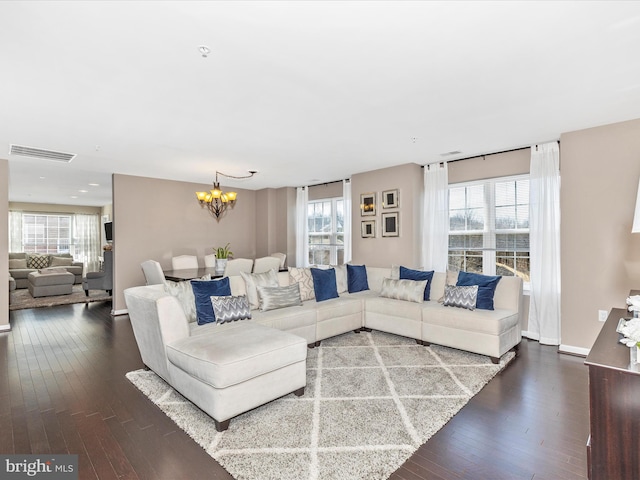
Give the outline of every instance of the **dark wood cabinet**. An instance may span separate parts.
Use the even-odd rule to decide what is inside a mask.
[[[590,425],[590,437],[587,445],[588,475],[591,480],[615,480],[640,479],[640,365],[630,365],[630,348],[619,343],[620,334],[615,332],[620,318],[630,316],[625,309],[612,309],[585,362],[589,369]]]

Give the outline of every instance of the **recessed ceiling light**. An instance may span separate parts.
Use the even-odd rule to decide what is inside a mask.
[[[69,198],[76,199],[79,197],[75,195],[73,195]]]
[[[90,183],[87,185],[94,187],[96,187],[100,185],[97,183]]]
[[[39,179],[44,180],[42,179],[46,179],[46,177],[42,176],[40,176]]]
[[[210,48],[204,45],[200,45],[197,50],[201,53],[202,57],[206,58],[211,51]]]
[[[88,191],[89,190],[85,190],[83,189],[78,191],[81,193],[87,193]]]

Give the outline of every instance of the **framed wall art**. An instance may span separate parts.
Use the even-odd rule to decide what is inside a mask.
[[[360,205],[361,209],[361,216],[376,216],[376,193],[365,193],[361,195],[361,201]]]
[[[367,220],[361,222],[361,237],[364,238],[374,238],[375,236],[375,220]]]
[[[384,209],[391,208],[399,208],[399,189],[391,189],[393,190],[382,191],[382,205]]]
[[[394,212],[390,213],[382,213],[382,237],[395,237],[399,236],[399,212]]]

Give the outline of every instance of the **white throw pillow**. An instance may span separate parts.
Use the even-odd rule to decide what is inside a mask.
[[[243,272],[240,273],[245,282],[246,294],[252,309],[259,309],[259,299],[256,286],[279,287],[278,276],[276,270],[274,269],[269,271],[255,274],[250,274]]]

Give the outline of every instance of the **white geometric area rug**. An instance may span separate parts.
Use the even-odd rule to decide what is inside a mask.
[[[308,350],[307,367],[307,385],[302,398],[291,394],[232,419],[228,431],[217,433],[211,418],[185,399],[151,371],[141,370],[127,373],[127,378],[135,385],[232,475],[239,480],[307,480],[386,479],[451,418],[493,377],[513,359],[514,352],[504,355],[498,365],[493,365],[488,357],[439,346],[424,347],[405,337],[375,331],[368,333],[349,333],[324,340],[320,347]]]

